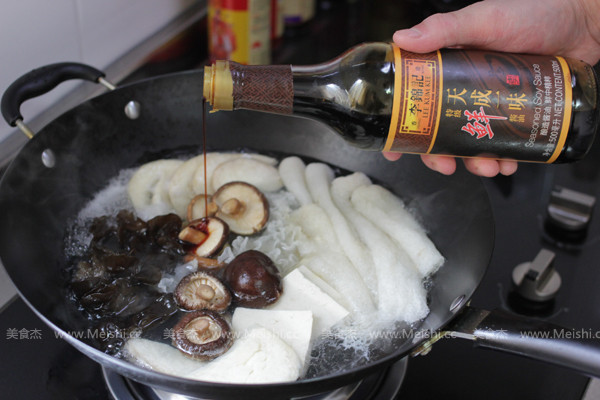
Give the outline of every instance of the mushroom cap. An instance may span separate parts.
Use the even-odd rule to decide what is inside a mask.
[[[174,292],[174,297],[177,304],[182,308],[188,310],[204,310],[225,311],[231,302],[231,296],[228,290],[219,279],[205,272],[195,272],[184,277],[177,286]]]
[[[211,360],[226,352],[232,346],[232,340],[231,329],[228,323],[220,316],[216,313],[208,310],[187,313],[174,327],[173,345],[177,348],[185,355],[194,359],[205,360]]]
[[[234,301],[238,305],[251,308],[262,308],[278,300],[282,292],[282,285],[279,272],[271,259],[265,254],[255,250],[250,250],[240,254],[229,263],[224,272],[224,279],[226,283],[231,290]]]
[[[225,245],[229,232],[229,228],[227,223],[216,217],[209,217],[191,221],[180,233],[178,237],[182,240],[195,245],[194,253],[200,257],[208,257],[217,253]]]
[[[265,196],[253,185],[243,182],[236,181],[228,183],[222,186],[213,194],[212,201],[218,205],[219,209],[215,215],[227,223],[232,232],[241,235],[250,235],[258,232],[263,229],[267,222],[269,217],[269,205]]]

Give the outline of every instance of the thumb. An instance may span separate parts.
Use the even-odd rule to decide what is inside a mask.
[[[412,28],[396,31],[392,37],[396,45],[405,50],[420,53],[430,52],[446,47],[467,46],[485,47],[495,35],[496,30],[492,22],[498,20],[498,10],[494,2],[486,1],[476,3],[454,12],[435,14],[427,18]]]

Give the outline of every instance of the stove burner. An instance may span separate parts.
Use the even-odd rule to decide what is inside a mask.
[[[374,400],[392,400],[399,391],[405,375],[408,362],[407,358],[404,358],[382,371],[375,373],[356,383],[335,390],[330,392],[301,398],[295,397],[290,400],[360,400],[368,398]],[[119,375],[111,370],[101,367],[105,382],[114,400],[203,400],[201,399],[167,392],[144,385]]]

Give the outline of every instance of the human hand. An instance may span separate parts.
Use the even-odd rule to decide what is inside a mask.
[[[468,171],[476,175],[486,177],[492,177],[499,174],[506,175],[510,175],[516,172],[518,165],[516,161],[510,160],[500,160],[480,158],[464,158],[463,161]],[[446,175],[450,175],[454,173],[456,169],[456,163],[455,158],[451,156],[427,154],[422,154],[421,158],[423,162],[428,168]],[[402,155],[401,153],[383,152],[383,156],[390,161],[397,161]]]
[[[600,0],[484,0],[454,12],[432,15],[416,26],[395,32],[393,39],[398,46],[406,50],[419,53],[431,52],[444,47],[466,47],[518,53],[527,53],[565,56],[585,61],[590,64],[595,64],[600,58]],[[474,174],[489,177],[499,174],[509,175],[517,171],[517,162],[508,160],[495,160],[480,158],[465,158],[464,162],[467,169]],[[444,174],[452,174],[456,168],[456,160],[451,156],[422,155],[423,162],[430,168]],[[387,159],[396,160],[401,156],[397,153],[383,153]]]

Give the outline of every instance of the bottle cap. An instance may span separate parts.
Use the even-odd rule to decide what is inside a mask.
[[[212,66],[206,66],[204,70],[204,76],[203,93],[204,97],[212,107],[213,111],[222,110],[233,110],[233,81],[228,61],[217,60]]]

